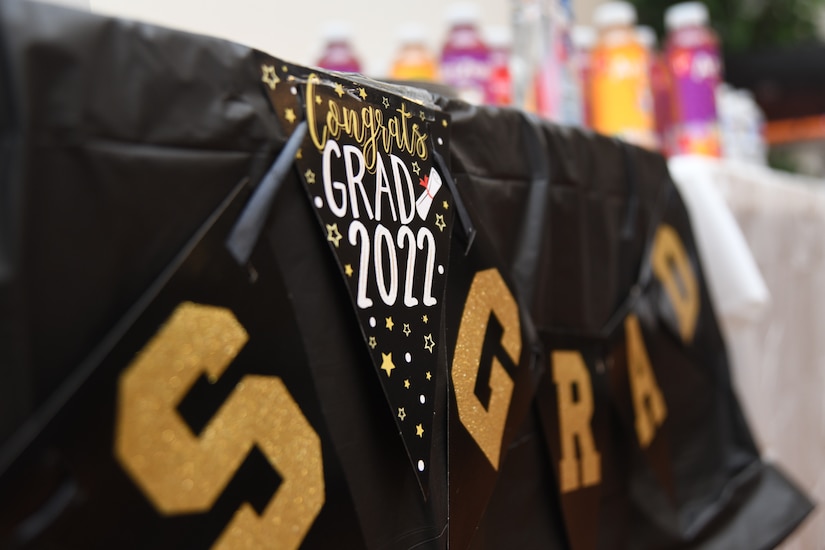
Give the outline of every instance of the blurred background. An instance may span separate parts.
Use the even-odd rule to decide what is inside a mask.
[[[721,37],[720,46],[723,63],[722,79],[743,94],[726,94],[722,118],[742,127],[755,119],[766,142],[765,159],[773,167],[825,178],[825,52],[821,40],[825,33],[825,0],[707,0],[708,24]],[[300,64],[317,65],[324,57],[325,46],[332,38],[345,38],[359,64],[360,72],[376,78],[390,77],[404,42],[419,43],[439,62],[453,23],[461,19],[472,19],[472,14],[450,12],[451,5],[435,0],[419,0],[415,2],[355,0],[344,2],[309,0],[289,3],[254,0],[140,0],[54,0],[93,11],[148,21],[238,41]],[[546,1],[512,0],[476,0],[475,23],[489,47],[530,57],[537,44],[513,44],[512,36],[523,38],[532,25],[529,20],[560,15],[529,13],[553,4],[549,9],[563,12],[572,41],[574,26],[594,26],[597,9],[603,2],[598,0]],[[638,15],[635,24],[654,28],[657,48],[663,49],[666,39],[665,12],[674,2],[655,0],[633,0]],[[753,99],[761,112],[749,114],[748,99]],[[525,97],[510,98],[526,108]],[[552,114],[559,122],[578,123]],[[530,37],[534,42],[554,37]]]
[[[473,103],[515,106],[552,121],[609,134],[663,153],[689,210],[714,306],[727,340],[736,386],[764,456],[784,468],[821,504],[825,497],[825,284],[825,0],[711,0],[684,3],[656,0],[634,0],[630,3],[593,0],[481,0],[453,5],[442,1],[306,0],[291,3],[256,0],[54,0],[80,9],[141,20],[232,40],[299,64],[363,73],[371,77],[449,86],[450,91]],[[825,513],[818,508],[783,549],[825,549]]]

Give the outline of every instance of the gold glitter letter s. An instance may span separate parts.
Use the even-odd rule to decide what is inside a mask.
[[[255,444],[284,480],[260,517],[248,503],[241,505],[213,547],[229,550],[239,548],[264,548],[276,541],[280,548],[297,548],[313,523],[325,500],[321,444],[319,438],[279,377],[247,375],[243,378],[199,436],[195,437],[175,407],[204,372],[212,382],[220,377],[248,340],[248,336],[231,311],[223,308],[183,302],[125,370],[120,379],[115,451],[120,462],[158,511],[167,515],[205,512],[211,508]]]
[[[514,387],[514,383],[498,360],[493,358],[489,383],[491,393],[487,410],[474,393],[482,351],[490,315],[495,314],[503,329],[501,345],[512,361],[518,364],[522,346],[518,305],[497,269],[489,269],[476,273],[470,288],[460,324],[452,369],[452,376],[459,417],[462,423],[475,440],[494,468],[498,469],[502,439]]]

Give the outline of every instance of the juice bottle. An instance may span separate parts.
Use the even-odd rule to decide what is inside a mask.
[[[720,144],[715,96],[716,89],[721,79],[721,61],[717,36],[708,26],[708,10],[704,4],[697,2],[687,2],[671,6],[665,13],[665,21],[668,32],[666,52],[668,68],[673,86],[672,104],[675,154],[698,154],[712,156],[720,156]]]
[[[478,27],[479,13],[477,5],[470,3],[458,3],[448,6],[447,19],[450,28],[442,50],[440,71],[443,82],[454,89],[463,100],[479,105],[484,102],[487,96],[487,88],[490,75],[490,52],[483,40]]]
[[[408,23],[399,28],[398,35],[401,45],[390,70],[390,78],[409,81],[433,81],[437,79],[438,68],[436,60],[426,45],[426,31],[423,26],[413,23]]]
[[[510,70],[510,34],[508,28],[503,26],[492,26],[485,29],[484,35],[490,50],[490,75],[488,87],[487,104],[500,106],[512,104],[512,86]]]
[[[671,154],[673,149],[672,141],[671,100],[670,83],[666,63],[663,56],[657,51],[656,36],[655,32],[650,26],[638,26],[636,29],[638,41],[649,51],[649,62],[648,69],[652,95],[656,135],[662,152],[666,155]]]
[[[634,6],[626,2],[615,1],[599,5],[594,14],[594,19],[599,32],[599,39],[593,53],[593,69],[591,85],[593,128],[601,133],[620,137],[631,143],[654,149],[657,147],[648,69],[649,51],[638,41],[635,30],[636,14]]]
[[[350,28],[345,22],[333,21],[326,24],[322,30],[322,38],[324,42],[324,49],[316,65],[321,68],[334,71],[345,72],[361,72],[361,65],[351,45],[351,38],[352,34]]]
[[[571,35],[573,46],[576,70],[577,68],[582,92],[582,107],[583,125],[586,127],[592,127],[592,104],[591,91],[592,69],[592,53],[596,43],[597,38],[595,30],[591,27],[585,26],[574,26]]]

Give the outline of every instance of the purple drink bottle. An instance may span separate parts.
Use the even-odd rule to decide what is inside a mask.
[[[716,105],[716,90],[721,78],[721,61],[717,36],[708,26],[708,11],[704,4],[697,2],[687,2],[671,6],[665,13],[665,22],[669,32],[666,51],[667,63],[672,85],[673,146],[675,154],[696,154],[712,156],[720,156],[720,143]]]
[[[448,6],[447,18],[450,28],[442,50],[440,71],[442,80],[456,91],[461,98],[471,103],[478,104],[484,103],[488,95],[487,89],[490,76],[490,52],[483,40],[478,26],[479,14],[477,6],[471,3],[458,3]]]
[[[351,72],[360,73],[362,68],[351,44],[351,32],[349,27],[345,22],[328,22],[323,29],[322,36],[325,43],[324,49],[319,60],[316,65],[323,69],[341,72]]]

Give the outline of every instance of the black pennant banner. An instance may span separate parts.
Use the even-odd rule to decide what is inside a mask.
[[[308,133],[294,159],[319,222],[321,237],[327,241],[348,290],[360,328],[395,421],[424,495],[428,494],[429,465],[432,448],[432,428],[435,417],[435,377],[445,370],[438,365],[442,314],[455,202],[435,160],[435,152],[448,157],[449,117],[409,98],[335,75],[314,73],[269,57],[261,63],[261,79],[284,130],[292,131],[306,120]]]

